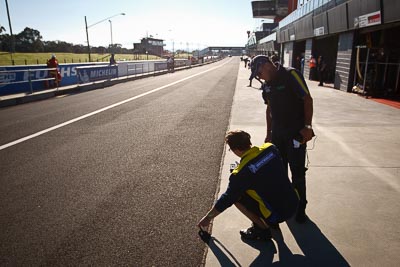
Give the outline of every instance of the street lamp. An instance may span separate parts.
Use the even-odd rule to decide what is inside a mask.
[[[113,51],[113,43],[112,28],[112,22],[113,21],[109,20],[110,26],[111,39],[111,43],[110,48],[111,54]]]
[[[172,50],[173,60],[175,55],[174,44],[174,40],[172,40]]]
[[[170,35],[170,37],[172,37],[171,41],[172,39],[172,56],[174,60],[174,53],[175,55],[174,46],[174,39],[172,35],[172,29],[167,30],[169,31]]]
[[[95,23],[88,26],[86,16],[84,17],[85,19],[85,26],[86,30],[87,44],[88,48],[89,62],[91,61],[90,47],[89,40],[88,30],[89,28],[98,24],[105,21],[117,16],[121,15],[125,15],[125,13],[119,13],[112,16],[106,18]]]

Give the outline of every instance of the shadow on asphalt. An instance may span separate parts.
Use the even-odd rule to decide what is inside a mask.
[[[240,267],[242,266],[234,256],[219,240],[214,237],[211,237],[210,242],[206,243],[217,259],[220,264],[220,266],[236,266]]]

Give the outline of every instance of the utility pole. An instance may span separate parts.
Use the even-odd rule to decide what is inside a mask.
[[[90,47],[89,40],[88,29],[86,16],[84,17],[85,19],[86,35],[87,39],[87,44],[88,52],[89,62],[91,62],[91,56]]]
[[[89,28],[98,24],[105,21],[117,16],[121,15],[125,15],[125,13],[120,13],[106,18],[88,26],[86,16],[84,17],[85,19],[85,25],[87,41],[88,51],[89,58],[89,62],[91,62],[90,46],[89,41],[89,37],[88,30]],[[111,26],[111,20],[110,22],[110,28]],[[112,31],[111,34],[112,36]]]

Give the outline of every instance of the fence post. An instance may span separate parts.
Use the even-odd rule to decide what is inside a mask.
[[[31,71],[32,70],[28,69],[28,78],[30,89],[30,91],[31,95],[33,92],[32,82],[31,77]]]
[[[77,71],[77,76],[76,74],[77,79],[77,83],[79,87],[80,81],[80,73],[78,69]]]

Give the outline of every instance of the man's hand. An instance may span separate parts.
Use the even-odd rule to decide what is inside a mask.
[[[303,143],[305,143],[311,140],[314,135],[313,132],[313,130],[305,127],[306,128],[303,128],[300,132],[301,136],[302,134],[303,139]]]
[[[207,215],[203,217],[199,222],[197,226],[201,229],[207,229],[211,221],[211,220]]]
[[[220,212],[213,207],[207,214],[207,215],[203,217],[200,221],[197,226],[202,229],[207,229],[208,225],[210,224],[211,220],[220,214]]]

